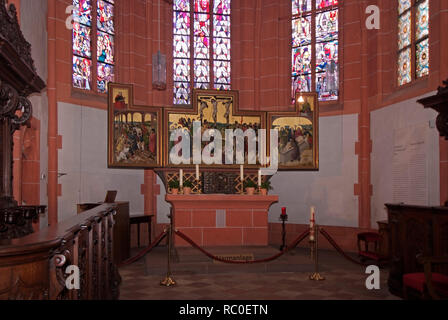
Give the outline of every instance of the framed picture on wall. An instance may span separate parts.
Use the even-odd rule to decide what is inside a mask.
[[[144,168],[148,168],[161,167],[163,150],[162,141],[162,113],[161,108],[133,105],[133,86],[127,84],[109,83],[108,98],[108,167],[123,168],[127,167]]]
[[[194,166],[193,161],[193,152],[190,152],[190,156],[186,160],[190,165],[183,164],[177,165],[173,163],[170,158],[170,151],[178,141],[169,141],[172,133],[180,129],[190,134],[191,140],[191,146],[193,143],[193,122],[200,122],[201,136],[208,129],[215,129],[220,132],[222,141],[222,166],[231,167],[231,165],[225,165],[225,138],[227,129],[240,129],[244,132],[248,129],[253,129],[257,135],[259,129],[266,127],[266,113],[253,111],[244,111],[239,109],[238,91],[231,90],[227,91],[219,90],[193,90],[192,108],[175,108],[165,109],[165,126],[164,133],[165,157],[166,165],[170,167],[183,167]],[[245,146],[245,165],[256,167],[256,164],[249,164],[247,153],[247,146]],[[202,142],[201,151],[207,146],[210,142]],[[209,167],[220,167],[221,165],[214,164]],[[240,165],[234,164],[235,167]]]
[[[319,109],[317,95],[316,93],[297,93],[295,101],[295,110],[290,112],[269,112],[267,117],[268,129],[274,129],[278,131],[278,152],[279,170],[319,170],[319,132],[318,128],[319,116]]]

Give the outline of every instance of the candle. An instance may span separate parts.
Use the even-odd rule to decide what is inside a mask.
[[[282,207],[282,214],[283,216],[286,215],[286,207]]]
[[[240,178],[243,183],[244,180],[244,166],[242,165],[240,165]]]
[[[199,166],[200,165],[196,164],[196,180],[199,180]]]
[[[261,169],[259,169],[258,174],[258,186],[261,187]]]
[[[182,188],[183,186],[183,169],[180,169],[179,174],[180,187]]]
[[[315,218],[315,207],[313,206],[311,206],[310,213],[310,228],[314,228]]]

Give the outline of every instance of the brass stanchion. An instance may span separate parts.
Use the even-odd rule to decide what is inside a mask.
[[[310,234],[311,253],[311,257],[314,261],[315,266],[315,270],[313,274],[309,276],[309,280],[321,281],[326,279],[324,277],[320,275],[318,268],[318,247],[319,227],[315,224],[312,229],[311,227]]]
[[[165,278],[159,284],[167,287],[176,285],[176,281],[172,278],[170,260],[171,262],[171,257],[172,231],[172,226],[171,223],[168,229],[168,247],[167,266],[167,274]]]

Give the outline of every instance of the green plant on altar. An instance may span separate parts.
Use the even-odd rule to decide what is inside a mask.
[[[266,181],[261,183],[261,187],[260,188],[262,189],[271,190],[273,189],[271,185],[271,182],[270,181]]]
[[[186,188],[193,188],[193,183],[191,181],[187,180],[185,182],[184,180],[183,187]]]
[[[257,186],[257,184],[251,180],[247,180],[249,181],[244,182],[244,186],[245,190],[247,188],[256,188]]]
[[[169,188],[172,189],[179,189],[180,185],[178,180],[176,179],[172,179],[174,180],[169,181]]]

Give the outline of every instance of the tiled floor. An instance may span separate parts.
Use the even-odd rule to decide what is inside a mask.
[[[293,252],[263,267],[252,265],[242,268],[238,266],[216,264],[203,258],[201,253],[190,250],[177,250],[181,261],[173,264],[173,277],[177,282],[177,286],[167,287],[160,286],[160,280],[164,278],[166,259],[166,250],[162,247],[150,253],[143,259],[131,265],[120,268],[120,272],[122,279],[120,299],[127,300],[275,300],[347,300],[357,299],[364,300],[399,299],[389,293],[387,287],[387,269],[381,269],[381,283],[380,290],[367,290],[365,284],[368,274],[365,273],[365,268],[347,261],[333,251],[320,251],[320,266],[321,274],[327,279],[319,282],[308,280],[308,276],[313,269],[313,265],[309,258],[309,251],[305,249],[297,249]],[[274,248],[256,250],[255,259],[264,253],[268,256],[277,249]],[[218,249],[209,249],[214,253],[223,253]],[[209,267],[204,269],[203,263],[207,263]]]

